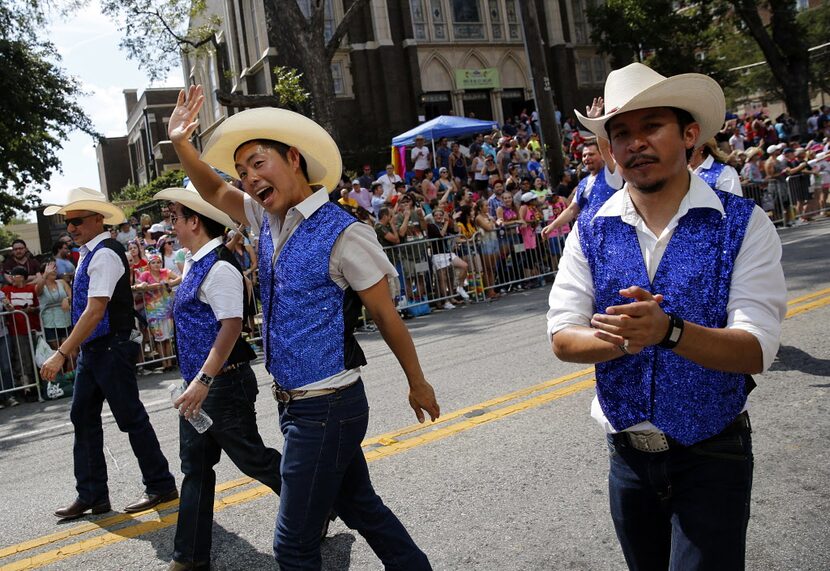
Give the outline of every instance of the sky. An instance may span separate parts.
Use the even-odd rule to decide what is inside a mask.
[[[55,45],[62,58],[60,66],[79,81],[85,94],[79,101],[99,132],[106,136],[126,136],[126,108],[123,95],[123,89],[138,89],[139,97],[146,87],[181,86],[184,82],[180,68],[172,70],[165,81],[151,85],[145,74],[118,46],[121,34],[111,20],[100,12],[98,2],[94,1],[70,18],[61,19],[55,18],[48,31],[48,37]],[[85,133],[75,132],[63,143],[63,149],[59,154],[64,172],[54,174],[50,180],[51,190],[40,197],[43,202],[61,202],[69,189],[80,186],[100,189],[94,140]]]

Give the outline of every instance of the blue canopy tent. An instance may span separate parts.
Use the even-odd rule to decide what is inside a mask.
[[[498,124],[493,121],[486,121],[455,116],[442,115],[434,118],[412,129],[393,138],[392,146],[409,146],[413,144],[416,136],[421,135],[427,140],[433,141],[442,137],[458,137],[491,131],[498,128]]]

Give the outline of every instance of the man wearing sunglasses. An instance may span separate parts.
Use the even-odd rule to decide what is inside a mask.
[[[127,433],[141,470],[146,494],[123,509],[129,513],[142,511],[178,497],[174,480],[138,392],[135,364],[139,347],[129,339],[135,316],[129,280],[129,268],[124,247],[104,230],[104,224],[119,224],[125,217],[121,210],[107,201],[102,193],[85,187],[69,190],[69,199],[65,206],[49,206],[44,211],[45,215],[63,214],[66,218],[67,229],[73,240],[81,246],[79,263],[73,284],[72,313],[73,331],[41,368],[41,377],[45,380],[53,380],[70,354],[80,347],[70,417],[76,434],[73,450],[77,497],[71,504],[56,511],[55,515],[62,519],[76,519],[87,513],[100,514],[110,511],[106,463],[104,455],[101,413],[103,402],[107,401],[120,430]]]

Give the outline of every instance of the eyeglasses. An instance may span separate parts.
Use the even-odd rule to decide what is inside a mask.
[[[84,219],[94,216],[98,216],[98,213],[92,213],[87,215],[64,219],[67,226],[71,224],[72,225],[77,227],[83,224]]]
[[[182,214],[183,215],[178,215],[171,213],[170,214],[170,224],[175,225],[179,219],[179,218],[186,219],[190,217],[192,215],[188,215]]]

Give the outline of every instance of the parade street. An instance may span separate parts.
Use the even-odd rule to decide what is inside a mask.
[[[545,335],[548,288],[512,293],[496,302],[476,304],[407,321],[428,380],[434,385],[443,413],[437,423],[418,426],[406,398],[406,383],[400,368],[377,332],[357,334],[369,361],[363,376],[372,410],[364,448],[375,488],[409,530],[436,570],[614,570],[626,568],[609,515],[607,492],[608,457],[604,434],[588,412],[594,392],[592,368],[556,361]],[[830,221],[780,231],[790,304],[778,356],[770,371],[756,378],[758,386],[749,398],[755,457],[754,483],[747,546],[747,570],[825,570],[830,568],[830,459],[828,455],[830,375],[830,266],[827,262]],[[0,569],[148,570],[165,568],[171,558],[178,500],[141,514],[124,514],[122,508],[142,493],[139,469],[128,442],[105,407],[104,430],[113,512],[59,524],[52,512],[75,497],[72,461],[73,432],[69,419],[69,399],[0,410],[0,504]],[[213,552],[218,570],[275,569],[272,544],[278,498],[266,488],[242,475],[226,457],[218,465]],[[166,389],[175,377],[162,374],[139,378],[142,398],[176,478],[180,483],[178,422]],[[324,569],[380,569],[379,562],[362,538],[338,520],[333,523],[323,547]],[[267,445],[281,447],[276,408],[262,363],[257,362],[259,428]]]

